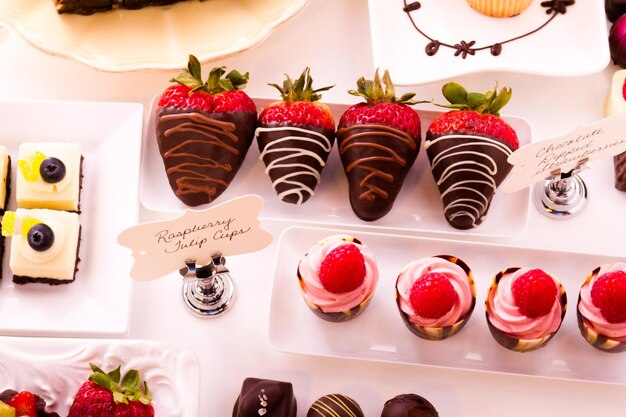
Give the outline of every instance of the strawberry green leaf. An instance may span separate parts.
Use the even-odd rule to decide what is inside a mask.
[[[138,370],[129,370],[124,376],[121,382],[122,389],[132,390],[136,390],[139,386],[140,380],[140,376]]]
[[[121,374],[121,366],[118,366],[117,368],[112,371],[110,371],[107,375],[111,380],[112,381],[117,384],[118,383],[120,382]]]
[[[218,80],[218,84],[221,89],[225,91],[233,91],[235,88],[230,80],[226,78],[225,78]]]
[[[106,374],[103,370],[93,363],[91,363],[89,364],[92,371],[98,373]]]
[[[233,69],[227,74],[225,78],[229,79],[235,89],[240,90],[245,88],[249,80],[249,73],[247,72],[243,75],[237,70]]]
[[[152,400],[151,395],[147,384],[144,380],[144,395],[150,402],[151,398]]]
[[[399,99],[400,102],[407,102],[413,98],[416,94],[414,93],[404,93]]]
[[[113,392],[113,398],[115,402],[116,403],[128,404],[128,400],[126,396],[126,395],[121,392]]]
[[[449,82],[444,85],[442,89],[442,93],[445,98],[452,104],[468,104],[468,92],[464,87],[457,83]]]
[[[96,372],[89,377],[89,380],[97,384],[110,391],[114,391],[114,387],[112,382],[110,378],[105,374],[98,372]]]
[[[188,66],[188,71],[190,75],[201,82],[201,65],[198,59],[193,55],[189,55]]]
[[[476,108],[484,104],[487,100],[486,96],[484,94],[471,92],[467,94],[467,104],[468,104],[470,108]]]
[[[490,109],[490,113],[498,115],[500,110],[510,101],[512,94],[512,90],[504,86],[495,98],[492,103]]]

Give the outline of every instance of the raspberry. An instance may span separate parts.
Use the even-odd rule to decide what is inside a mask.
[[[549,313],[556,300],[558,290],[555,282],[550,276],[540,269],[535,269],[527,272],[521,276],[513,283],[512,288],[513,295],[515,302],[521,313],[530,318],[537,318],[545,315]]]
[[[365,262],[363,256],[360,251],[355,245],[350,244],[346,244],[337,247],[329,252],[321,264],[319,275],[320,280],[324,288],[329,291],[337,294],[349,292],[357,288],[363,283],[366,273]]]
[[[433,319],[439,318],[445,315],[458,301],[458,295],[450,282],[446,276],[440,273],[431,272],[425,274],[416,280],[411,289],[410,298],[411,305],[416,314],[422,317]]]
[[[604,318],[611,323],[621,323],[626,321],[626,272],[617,270],[605,273],[596,280],[591,291],[591,297],[593,302],[600,310]]]

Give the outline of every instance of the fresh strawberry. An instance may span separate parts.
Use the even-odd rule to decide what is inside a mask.
[[[330,292],[338,294],[355,290],[363,283],[366,273],[365,261],[360,251],[355,245],[349,244],[345,244],[337,247],[330,251],[321,263],[319,277],[323,287]]]
[[[425,274],[417,279],[412,286],[409,300],[414,311],[419,316],[432,319],[437,319],[444,316],[457,303],[459,298],[448,278],[444,274],[433,272]]]
[[[144,389],[140,389],[140,376],[136,370],[130,370],[122,378],[119,367],[107,374],[94,364],[90,364],[93,373],[85,383],[79,388],[67,417],[154,417],[154,410],[151,404],[151,398],[147,386],[144,381]]]
[[[591,293],[593,304],[600,308],[603,317],[610,323],[621,323],[626,322],[626,272],[618,270],[605,273],[597,278],[592,288]]]
[[[522,314],[528,317],[533,318],[541,317],[549,313],[553,307],[557,298],[558,292],[557,286],[553,278],[540,269],[533,269],[518,277],[512,285],[512,293],[516,304]]]
[[[350,90],[350,94],[365,98],[366,102],[353,105],[346,110],[340,119],[337,135],[340,155],[348,181],[351,206],[358,217],[367,221],[373,221],[385,215],[390,211],[408,172],[415,160],[419,151],[421,142],[421,123],[418,114],[407,105],[416,103],[412,100],[414,93],[403,94],[399,99],[395,95],[395,88],[386,70],[381,82],[377,69],[373,80],[365,80],[362,76],[357,82],[357,90]]]
[[[312,196],[321,177],[321,173],[332,148],[335,138],[335,124],[328,106],[317,101],[322,97],[319,93],[333,87],[313,88],[308,66],[295,82],[287,75],[282,87],[276,84],[270,84],[280,92],[282,101],[269,104],[259,115],[259,127],[256,132],[261,158],[266,166],[266,170],[279,197],[287,203],[300,204],[305,202]]]
[[[22,391],[10,399],[7,404],[15,409],[15,417],[37,417],[37,411],[36,396],[30,392],[26,391]]]
[[[194,56],[190,56],[188,67],[177,77],[170,80],[176,83],[165,90],[159,100],[156,115],[156,133],[159,149],[163,160],[170,185],[176,196],[186,205],[195,206],[212,202],[228,187],[243,162],[254,135],[256,124],[256,106],[243,90],[249,79],[248,72],[242,75],[234,69],[225,75],[224,67],[213,68],[206,82],[202,80],[200,63]]]
[[[479,225],[484,219],[496,190],[513,167],[507,161],[511,153],[519,147],[517,135],[513,128],[499,117],[499,112],[510,100],[512,93],[511,89],[504,87],[498,92],[497,87],[485,94],[470,92],[458,84],[452,82],[444,85],[442,91],[444,96],[451,104],[442,106],[453,110],[443,114],[434,120],[427,131],[425,145],[433,174],[442,196],[445,217],[452,226],[459,229],[468,229]]]

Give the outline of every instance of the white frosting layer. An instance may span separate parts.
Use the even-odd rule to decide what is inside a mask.
[[[262,160],[267,154],[278,153],[285,154],[273,160],[266,168],[265,173],[268,174],[273,170],[282,169],[290,169],[291,173],[285,175],[276,179],[273,183],[274,190],[282,183],[288,184],[295,187],[278,194],[279,198],[283,199],[290,194],[298,194],[298,204],[302,203],[305,199],[303,193],[307,193],[312,197],[315,190],[299,181],[292,179],[302,175],[315,177],[316,185],[320,182],[320,173],[313,165],[289,162],[287,161],[302,157],[312,158],[323,167],[326,162],[317,153],[300,147],[286,147],[282,144],[287,141],[292,141],[315,144],[321,148],[322,152],[330,153],[332,147],[331,143],[325,135],[311,130],[294,127],[259,127],[255,132],[256,137],[263,132],[287,132],[286,136],[268,143],[261,153],[259,158]],[[306,136],[306,134],[313,135],[319,139],[314,139]],[[303,134],[297,135],[298,132]]]
[[[27,159],[38,151],[42,153],[47,157],[55,157],[62,161],[66,168],[66,175],[60,182],[52,184],[45,182],[40,176],[33,182],[26,181],[20,170],[17,170],[16,189],[16,197],[19,208],[45,208],[59,210],[77,211],[79,203],[81,152],[81,145],[73,143],[22,143],[19,149],[19,159]]]
[[[79,241],[79,234],[80,226],[78,213],[43,209],[17,209],[16,214],[15,225],[14,229],[16,233],[11,240],[11,251],[9,265],[14,275],[38,278],[49,278],[68,281],[73,279],[77,257],[77,249]],[[34,218],[47,225],[51,228],[54,234],[54,243],[48,250],[40,252],[33,250],[27,242],[27,235],[20,235],[22,220],[28,217]]]

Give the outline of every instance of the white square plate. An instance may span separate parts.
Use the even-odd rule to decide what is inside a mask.
[[[529,203],[529,191],[525,190],[510,194],[497,192],[484,222],[472,230],[458,230],[449,225],[445,219],[439,191],[432,176],[426,152],[422,147],[416,161],[408,174],[392,209],[386,216],[373,222],[362,221],[352,211],[349,200],[347,180],[335,145],[321,175],[321,181],[310,200],[299,206],[282,202],[273,189],[268,175],[264,173],[265,167],[259,156],[258,144],[254,140],[240,170],[228,188],[215,202],[217,204],[242,195],[259,194],[265,199],[265,205],[260,215],[265,218],[309,223],[381,228],[388,230],[421,231],[459,235],[500,236],[513,236],[521,234],[526,227]],[[140,186],[140,201],[146,209],[158,212],[182,212],[187,208],[174,194],[169,185],[156,140],[154,129],[155,99],[152,104],[148,125],[144,137]],[[525,119],[514,117],[503,117],[517,132],[521,146],[531,143],[532,134],[530,125]],[[421,120],[422,132],[426,131],[431,122],[443,112],[418,110]],[[337,122],[349,105],[341,104],[328,104]],[[276,100],[254,99],[259,113],[270,102]]]
[[[0,334],[9,335],[53,336],[96,335],[122,335],[128,330],[131,287],[129,273],[132,263],[131,253],[116,243],[117,235],[123,230],[135,224],[138,218],[138,186],[140,151],[143,117],[142,104],[119,103],[29,101],[0,101],[0,143],[6,146],[12,159],[12,185],[9,209],[15,210],[15,186],[17,151],[21,142],[73,142],[81,144],[84,155],[80,221],[82,228],[78,269],[75,282],[56,286],[37,284],[16,285],[12,283],[9,266],[10,238],[5,238],[6,253],[4,257],[3,278],[0,282]]]
[[[490,71],[523,73],[554,76],[581,76],[601,71],[608,65],[610,56],[607,38],[607,27],[603,0],[581,0],[568,7],[566,13],[556,16],[552,22],[534,34],[513,42],[504,44],[500,56],[492,56],[488,49],[466,57],[455,56],[455,50],[443,47],[433,56],[426,55],[425,50],[429,40],[417,32],[403,9],[405,0],[369,0],[369,9],[374,66],[389,69],[395,83],[401,85],[428,83],[470,73]],[[421,9],[411,12],[417,26],[430,37],[452,45],[465,41],[476,41],[476,47],[494,44],[527,33],[543,24],[548,18],[540,0],[533,1],[527,10],[517,16],[509,18],[494,18],[482,15],[471,8],[465,0],[433,0],[421,2]]]
[[[587,275],[599,265],[624,260],[611,257],[457,241],[300,227],[293,227],[283,232],[278,244],[270,317],[269,340],[275,348],[284,352],[471,370],[626,384],[626,364],[623,353],[604,353],[589,345],[581,335],[577,327],[576,308],[579,290]],[[555,275],[567,289],[568,307],[563,324],[553,339],[544,347],[532,352],[522,353],[509,351],[498,344],[489,332],[485,316],[484,301],[493,277],[501,270],[515,266],[541,268]],[[370,304],[360,316],[345,323],[333,323],[322,320],[312,313],[301,296],[296,271],[301,258],[319,239],[338,233],[354,235],[370,248],[378,260],[380,280]],[[457,334],[442,341],[427,341],[416,336],[406,328],[396,306],[395,295],[395,284],[397,276],[404,266],[413,260],[441,254],[456,256],[466,262],[473,272],[476,292],[476,305],[468,324]]]
[[[198,417],[200,365],[197,358],[191,350],[185,349],[166,343],[132,340],[112,340],[46,339],[12,338],[0,337],[0,389],[28,390],[44,398],[47,404],[46,411],[57,412],[61,416],[67,416],[75,394],[91,373],[88,363],[94,363],[107,372],[122,365],[122,372],[132,369],[138,370],[147,384],[152,396],[156,416],[179,417]]]

